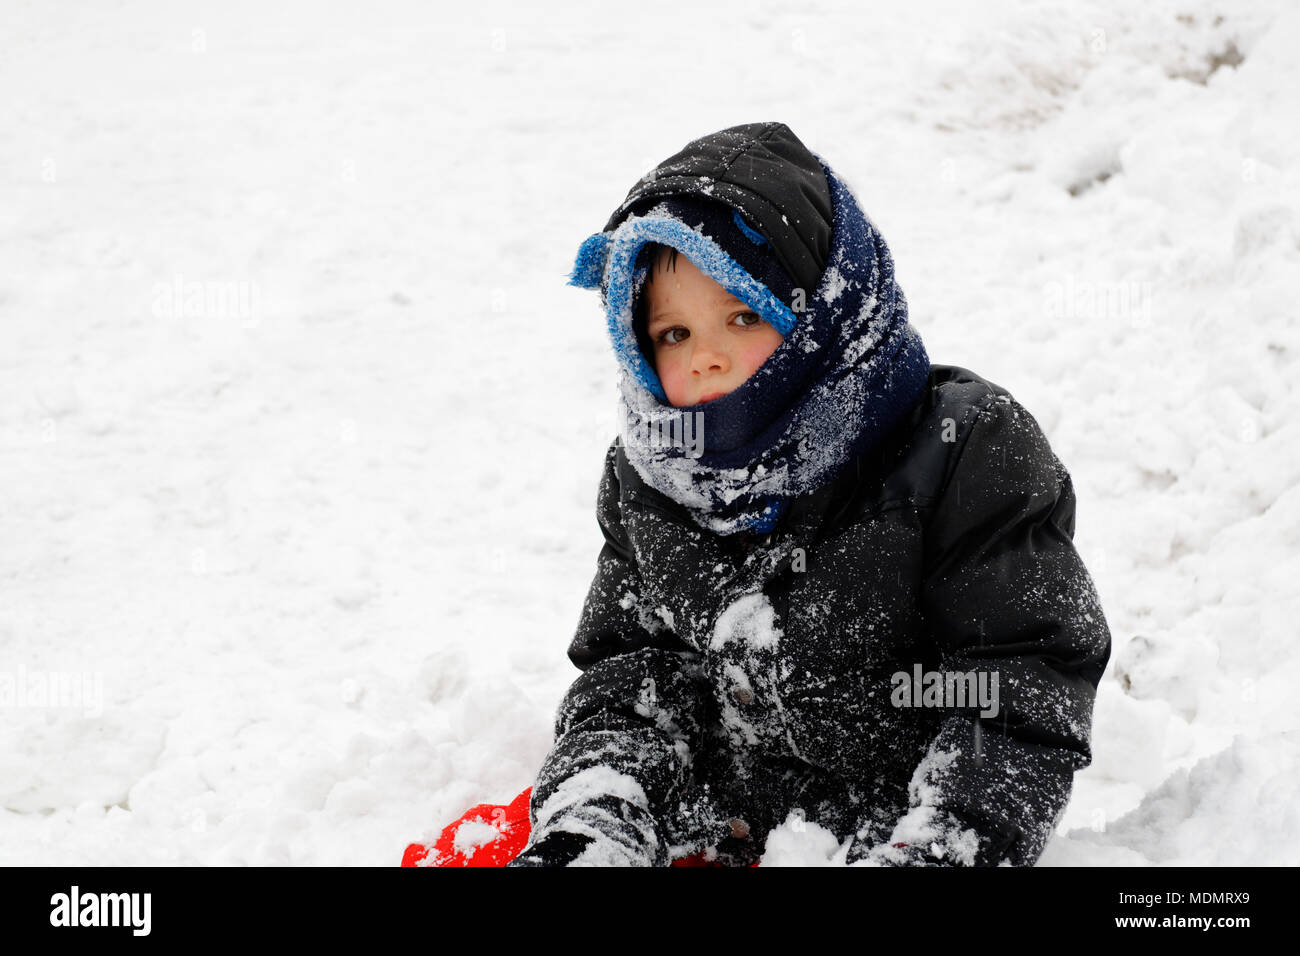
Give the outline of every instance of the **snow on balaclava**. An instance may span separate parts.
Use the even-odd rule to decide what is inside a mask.
[[[874,446],[918,399],[931,367],[919,334],[908,321],[906,298],[896,283],[890,250],[846,183],[814,152],[825,176],[833,206],[830,251],[814,291],[785,301],[769,285],[781,286],[781,274],[768,272],[768,285],[746,270],[727,249],[755,263],[731,235],[686,212],[699,206],[664,200],[640,214],[629,214],[615,228],[588,237],[579,250],[568,284],[599,290],[618,363],[623,449],[630,463],[649,485],[686,508],[699,526],[719,534],[771,530],[791,499],[813,492]],[[649,359],[640,350],[633,322],[636,301],[649,270],[639,254],[648,241],[671,246],[783,335],[782,343],[753,375],[733,391],[708,403],[679,408],[670,405]],[[736,213],[734,225],[759,246],[765,237]],[[663,441],[667,435],[695,440]]]

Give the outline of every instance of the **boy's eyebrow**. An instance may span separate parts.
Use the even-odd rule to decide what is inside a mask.
[[[713,300],[714,306],[726,306],[739,305],[743,307],[745,305],[729,293],[724,293]],[[678,315],[678,311],[669,309],[660,311],[656,310],[652,307],[650,315],[649,322],[652,323],[660,319]]]

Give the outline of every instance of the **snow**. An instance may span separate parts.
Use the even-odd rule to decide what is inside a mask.
[[[823,287],[820,295],[825,302],[830,303],[835,301],[848,285],[848,281],[842,274],[836,265],[832,264],[827,267],[827,272],[823,279]],[[874,296],[870,301],[874,302]]]
[[[841,845],[835,834],[814,822],[805,820],[801,815],[792,813],[784,824],[769,834],[761,866],[820,866],[843,865],[853,840],[847,839]]]
[[[0,81],[4,95],[0,387],[0,684],[0,864],[390,864],[476,803],[506,803],[529,784],[549,747],[556,704],[576,673],[565,654],[602,541],[592,515],[603,452],[617,430],[617,371],[595,295],[563,285],[575,253],[645,171],[699,134],[753,119],[781,119],[843,175],[890,245],[912,317],[934,361],[967,366],[1010,390],[1043,427],[1079,494],[1076,542],[1096,582],[1116,644],[1095,708],[1093,754],[1041,865],[1279,864],[1300,860],[1296,621],[1300,616],[1300,392],[1296,384],[1300,110],[1300,12],[1279,0],[960,4],[950,0],[766,9],[730,0],[685,36],[668,10],[610,12],[591,1],[431,8],[411,0],[340,6],[230,2],[215,8],[127,0],[107,9],[9,3]],[[791,820],[771,835],[764,863],[842,861],[842,851],[815,821]],[[737,91],[732,99],[668,97],[628,62],[633,41],[673,76]],[[74,679],[90,692],[41,701],[34,689]]]
[[[632,777],[615,771],[609,768],[596,766],[587,768],[563,781],[545,803],[537,810],[537,819],[539,826],[547,823],[557,814],[606,794],[612,795],[643,807],[647,804],[646,796],[640,784]]]
[[[741,596],[724,609],[717,619],[710,641],[710,648],[721,651],[727,643],[737,642],[752,650],[772,650],[776,648],[782,633],[776,622],[776,613],[767,595],[762,593],[755,593]]]
[[[454,853],[466,855],[470,854],[479,847],[498,840],[502,835],[502,831],[492,824],[479,820],[467,820],[459,825],[456,829],[452,847]]]
[[[1114,866],[1145,862],[1163,866],[1216,865],[1295,866],[1294,832],[1300,831],[1300,810],[1295,801],[1295,782],[1300,769],[1295,753],[1300,737],[1295,731],[1256,741],[1237,735],[1231,745],[1187,768],[1180,768],[1144,798],[1139,806],[1107,828],[1080,827],[1048,847],[1041,864]]]

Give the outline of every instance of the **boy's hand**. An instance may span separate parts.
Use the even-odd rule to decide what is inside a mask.
[[[867,866],[908,866],[939,867],[952,866],[953,862],[935,856],[927,849],[914,845],[899,842],[894,844],[880,844],[872,847],[858,846],[851,848],[846,861],[849,865],[856,864]]]
[[[999,865],[1014,838],[1004,829],[991,821],[975,822],[949,810],[937,810],[914,819],[904,818],[908,826],[898,825],[891,840],[873,845],[859,840],[850,848],[845,862],[871,866],[919,866],[923,867],[988,866]]]

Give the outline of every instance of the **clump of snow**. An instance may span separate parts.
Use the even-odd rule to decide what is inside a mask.
[[[453,849],[455,853],[467,855],[472,854],[477,848],[497,840],[502,836],[501,830],[489,823],[479,820],[469,820],[460,824],[457,828],[453,842]]]
[[[760,867],[781,866],[792,866],[797,867],[843,865],[852,841],[848,839],[842,844],[832,832],[814,822],[806,821],[801,814],[792,813],[784,823],[770,831],[766,839],[764,853],[760,861]]]
[[[766,594],[760,592],[742,596],[734,601],[718,616],[710,642],[710,648],[721,651],[729,642],[740,642],[754,650],[766,650],[775,649],[781,636],[781,631],[776,622],[775,610]]]

